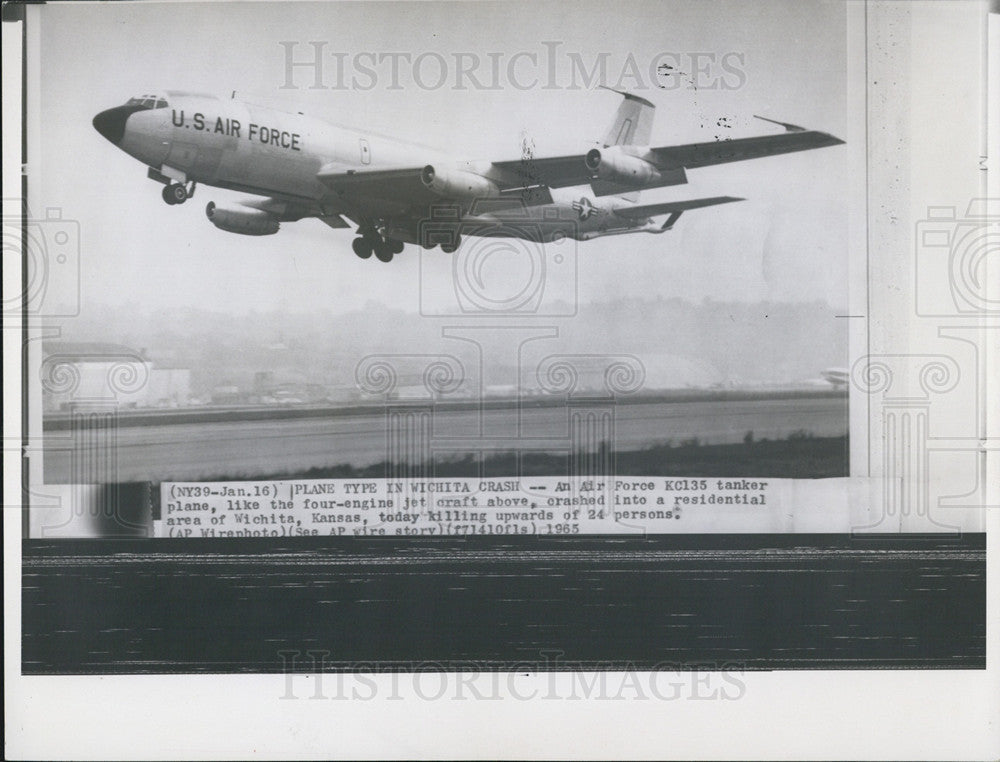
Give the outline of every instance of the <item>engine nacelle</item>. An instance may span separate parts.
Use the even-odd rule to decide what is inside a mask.
[[[218,206],[213,202],[209,202],[206,207],[206,214],[209,220],[218,228],[227,232],[256,236],[271,235],[277,233],[280,226],[279,221],[265,211],[243,206]]]
[[[661,174],[654,165],[640,158],[622,152],[616,148],[596,149],[589,150],[585,157],[585,163],[588,170],[593,174],[594,178],[626,186],[640,187],[659,182],[661,178]]]
[[[428,165],[423,168],[420,176],[422,184],[432,192],[444,198],[464,200],[472,200],[480,198],[492,198],[501,195],[498,185],[486,178],[474,173],[462,170],[446,169],[437,169],[432,165]]]

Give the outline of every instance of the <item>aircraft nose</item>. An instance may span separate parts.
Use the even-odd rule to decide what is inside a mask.
[[[125,125],[128,118],[136,110],[127,106],[119,106],[98,113],[93,119],[93,127],[105,138],[115,144],[120,143],[124,137]]]

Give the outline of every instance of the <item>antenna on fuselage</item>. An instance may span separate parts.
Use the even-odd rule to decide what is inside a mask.
[[[235,99],[236,95],[236,91],[234,90],[233,90],[231,95],[231,99]]]

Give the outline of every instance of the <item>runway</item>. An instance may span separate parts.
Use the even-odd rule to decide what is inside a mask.
[[[697,439],[700,444],[740,443],[750,431],[757,440],[785,438],[798,431],[818,437],[842,436],[847,433],[847,395],[826,392],[769,398],[630,401],[627,405],[606,399],[575,400],[567,404],[531,405],[447,406],[426,402],[398,402],[363,410],[281,411],[203,416],[199,422],[187,410],[144,416],[106,416],[96,425],[93,420],[67,418],[46,426],[44,441],[44,477],[47,484],[250,478],[345,464],[360,467],[385,461],[402,462],[438,461],[473,453],[502,451],[561,452],[595,448],[608,441],[618,453],[669,442],[679,444]]]

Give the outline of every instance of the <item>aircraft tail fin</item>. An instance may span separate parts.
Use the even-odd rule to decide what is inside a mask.
[[[655,112],[655,105],[647,100],[631,93],[602,86],[600,87],[617,93],[623,97],[613,121],[602,142],[605,147],[620,145],[649,145]],[[635,203],[639,198],[639,191],[629,190],[618,194],[620,198]]]
[[[649,145],[655,111],[655,106],[648,100],[627,92],[604,88],[623,96],[623,100],[619,106],[614,119],[603,141],[605,147],[620,145]]]

